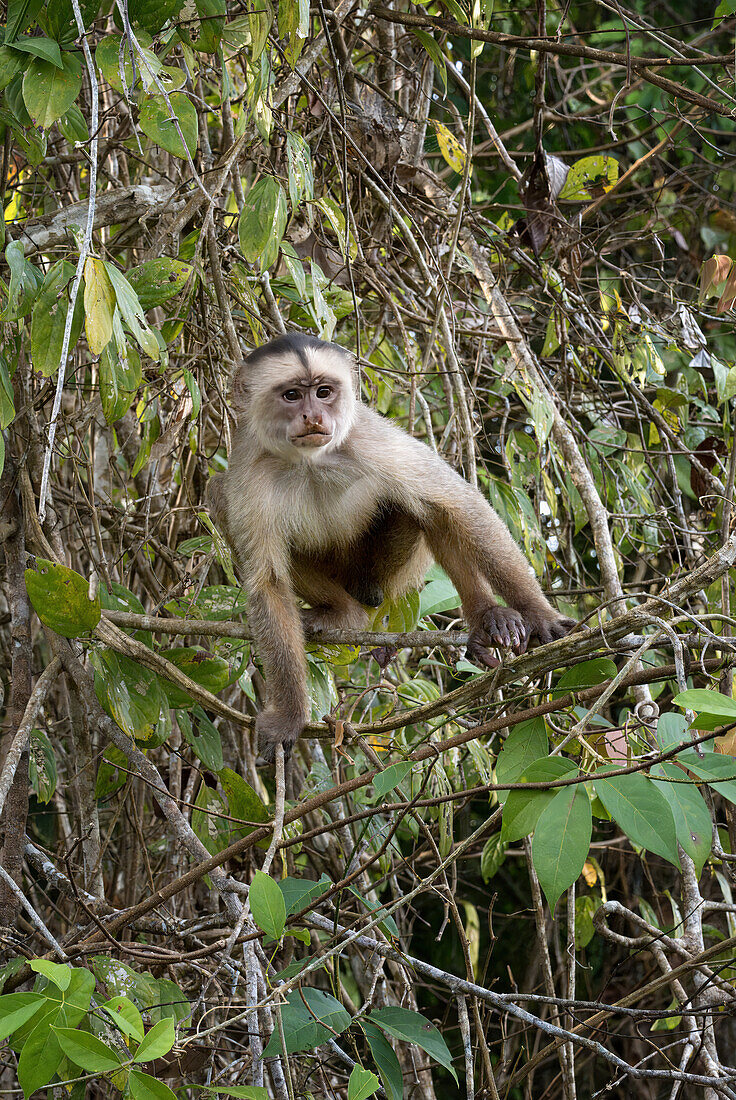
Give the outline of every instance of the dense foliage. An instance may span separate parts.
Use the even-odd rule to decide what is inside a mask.
[[[487,0],[358,5],[344,0],[48,0],[8,0],[0,57],[4,263],[0,272],[1,674],[5,692],[0,758],[0,1088],[154,1100],[216,1093],[249,1099],[310,1097],[592,1097],[619,1086],[640,1097],[734,1097],[736,799],[733,572],[736,237],[733,52],[736,5],[525,2],[502,9]],[[420,593],[377,610],[371,633],[344,632],[308,642],[312,723],[284,774],[257,768],[252,726],[264,689],[230,552],[202,504],[208,475],[226,466],[231,434],[227,379],[244,352],[292,328],[312,332],[357,351],[364,399],[443,454],[501,513],[559,608],[590,628],[484,672],[465,659],[457,592],[437,566]]]

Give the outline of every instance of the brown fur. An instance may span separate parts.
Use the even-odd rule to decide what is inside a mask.
[[[564,635],[575,623],[552,609],[506,527],[479,492],[472,488],[434,452],[358,401],[353,358],[343,349],[303,335],[289,335],[257,349],[241,366],[232,385],[233,404],[239,420],[227,472],[210,480],[209,501],[213,515],[234,550],[249,594],[249,617],[267,678],[267,705],[256,721],[262,749],[268,758],[280,742],[288,753],[308,720],[304,628],[364,627],[369,620],[362,604],[374,605],[419,586],[433,557],[445,568],[458,590],[470,632],[469,655],[490,666],[499,662],[491,651],[501,645],[522,653],[532,637],[543,643]],[[300,613],[296,596],[312,606]],[[506,601],[507,608],[496,604],[494,591]]]

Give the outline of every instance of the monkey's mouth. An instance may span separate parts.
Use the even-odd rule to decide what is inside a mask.
[[[330,441],[332,437],[332,433],[327,431],[314,430],[292,437],[292,443],[298,446],[323,446]]]

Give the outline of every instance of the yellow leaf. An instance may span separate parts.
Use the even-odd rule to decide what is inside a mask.
[[[439,147],[443,157],[449,166],[458,174],[463,174],[466,158],[466,152],[452,132],[443,123],[435,121],[434,124],[436,131]]]
[[[582,874],[585,881],[588,886],[591,887],[597,882],[597,873],[595,868],[591,862],[587,861],[584,864]]]
[[[88,257],[85,263],[84,273],[85,285],[84,296],[85,318],[85,329],[89,348],[93,355],[99,355],[110,341],[113,329],[113,316],[116,303],[115,293],[102,261],[94,257]]]

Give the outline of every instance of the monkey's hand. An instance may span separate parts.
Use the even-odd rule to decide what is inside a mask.
[[[525,613],[524,617],[529,634],[529,639],[541,645],[557,640],[563,637],[579,625],[575,619],[561,615],[552,609],[548,611],[532,612]]]
[[[279,744],[283,746],[285,761],[289,759],[293,748],[302,732],[305,723],[303,717],[268,708],[257,716],[255,726],[258,742],[259,754],[265,764],[272,764],[275,759],[275,750]]]
[[[467,654],[470,659],[489,668],[497,667],[500,661],[490,650],[499,648],[511,648],[517,655],[525,652],[529,638],[529,629],[522,614],[511,607],[493,606],[488,608],[470,630],[467,647]]]

